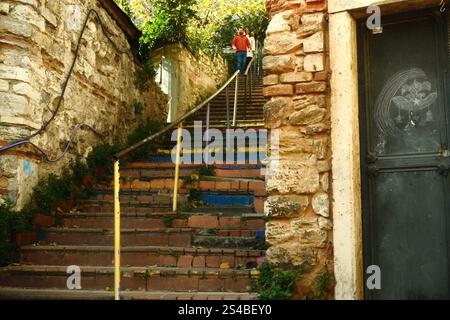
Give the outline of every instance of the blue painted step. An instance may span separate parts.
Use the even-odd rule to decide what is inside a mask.
[[[249,207],[253,206],[254,196],[252,195],[243,195],[245,194],[239,195],[240,194],[235,195],[215,193],[201,193],[201,198],[207,205],[212,206],[249,206]]]
[[[251,164],[249,168],[249,164],[239,165],[240,164],[235,164],[233,165],[228,165],[225,167],[220,166],[222,167],[219,169],[225,169],[223,168],[230,170],[243,169],[245,165],[245,169],[259,169],[265,167],[265,165],[261,164]],[[155,162],[156,163],[172,162],[172,160],[170,156],[152,156],[148,158],[150,159],[144,159],[143,161]],[[256,161],[255,156],[252,156],[252,161]],[[248,162],[248,154],[246,154],[245,158]],[[265,160],[263,159],[258,159],[261,160]],[[259,156],[258,154],[258,158],[260,158]]]

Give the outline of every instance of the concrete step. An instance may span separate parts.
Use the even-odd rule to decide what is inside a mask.
[[[219,187],[214,187],[218,189],[212,191],[206,190],[202,190],[198,191],[200,197],[206,207],[222,207],[226,206],[231,207],[235,207],[239,206],[251,208],[255,199],[254,195],[247,192],[236,191],[232,192],[224,188],[220,191]],[[133,200],[136,195],[120,195],[120,201],[121,211],[133,213],[136,212],[154,212],[163,209],[170,209],[172,204],[172,194],[160,195],[155,196],[137,196],[138,200]],[[78,202],[77,208],[82,211],[89,212],[110,212],[114,211],[114,200],[101,200],[93,199],[91,200],[85,200]],[[189,203],[189,196],[187,188],[185,194],[178,194],[178,204]],[[219,186],[222,182],[212,182],[214,186]],[[227,185],[231,185],[233,182],[224,182]]]
[[[174,166],[171,168],[140,168],[124,167],[120,169],[120,174],[121,178],[141,178],[141,180],[145,180],[143,178],[155,179],[166,178],[174,178],[175,167]],[[193,167],[191,168],[180,168],[179,176],[183,178],[184,177],[188,177],[194,174],[198,174],[198,168]]]
[[[248,268],[252,268],[258,264],[265,255],[264,250],[235,249],[228,249],[216,248],[212,249],[202,248],[167,247],[147,246],[138,246],[136,247],[123,247],[121,251],[121,262],[123,266],[142,266],[181,267],[218,268],[222,263],[227,262],[231,268],[242,266]],[[87,266],[109,266],[113,265],[114,254],[113,253],[113,246],[52,246],[45,245],[41,246],[22,246],[20,252],[20,264],[45,265],[66,266],[70,265]]]
[[[264,214],[252,213],[223,213],[215,208],[215,212],[206,213],[200,212],[178,213],[154,213],[149,215],[125,213],[121,213],[121,225],[123,229],[152,229],[159,232],[163,229],[173,229],[168,232],[181,230],[187,228],[194,229],[197,235],[201,229],[213,229],[217,230],[217,235],[225,236],[231,233],[220,233],[221,231],[225,232],[238,231],[255,231],[264,230],[265,224],[265,218]],[[114,221],[112,212],[108,213],[71,213],[57,215],[62,221],[62,225],[67,228],[87,228],[112,229]],[[235,233],[236,236],[253,236],[253,234],[244,232],[243,234]]]
[[[259,122],[263,116],[263,112],[253,113],[249,113],[245,114],[243,110],[242,111],[237,113],[236,117],[236,121],[242,121],[251,122],[249,121]],[[222,112],[216,111],[218,112],[212,112],[210,115],[210,128],[215,128],[216,124],[220,124],[224,122],[226,123],[227,117],[227,116],[226,112]],[[199,114],[196,118],[196,120],[201,119],[205,122],[205,126],[206,124],[206,113],[202,114]],[[230,113],[230,121],[231,123],[233,117],[233,113],[231,111]]]
[[[262,128],[265,126],[264,121],[264,119],[260,118],[256,118],[253,120],[249,120],[239,119],[237,118],[235,127],[232,126],[232,118],[231,116],[229,121],[227,121],[226,117],[221,118],[223,119],[216,119],[210,120],[210,128],[218,129],[225,128],[236,129],[241,129],[245,130],[251,128],[255,129],[258,128]],[[194,122],[186,122],[186,126],[183,127],[188,129],[194,127]]]
[[[205,268],[173,268],[151,267],[121,267],[121,285],[122,291],[129,290],[133,291],[188,292],[251,292],[253,281],[258,277],[259,273],[256,269],[252,270],[246,269],[239,270],[233,269]],[[0,287],[16,287],[50,289],[66,289],[68,276],[66,266],[13,266],[0,268]],[[80,266],[81,272],[81,286],[83,290],[105,290],[114,286],[114,267],[96,266]]]
[[[200,247],[211,248],[215,247],[224,248],[241,248],[258,249],[263,248],[264,234],[264,230],[244,230],[245,237],[242,235],[242,231],[238,229],[222,229],[220,235],[217,229],[187,228],[162,228],[140,229],[125,229],[121,228],[121,243],[123,247],[130,246],[182,246],[187,248],[194,247]],[[94,245],[109,246],[114,244],[114,231],[112,228],[108,229],[94,228],[49,228],[40,236],[40,243],[50,243],[60,245]],[[231,231],[239,231],[234,233]],[[225,232],[226,236],[222,236]]]
[[[261,117],[264,111],[264,107],[265,101],[261,100],[253,100],[245,103],[239,104],[237,106],[237,113],[243,113],[245,109],[248,112],[258,113]],[[226,112],[226,101],[218,101],[210,105],[210,114],[216,113],[220,111],[222,112]],[[230,113],[234,112],[234,100],[229,102],[229,107]],[[196,115],[204,113],[204,115],[207,111],[207,108],[198,111]]]
[[[195,247],[210,248],[238,248],[242,249],[246,248],[259,249],[265,249],[266,247],[264,243],[264,233],[262,232],[257,234],[262,236],[262,238],[254,237],[240,237],[218,236],[210,236],[212,235],[201,236],[195,235],[193,238],[192,245]]]
[[[129,202],[121,202],[121,211],[125,213],[142,213],[146,214],[149,213],[170,212],[172,209],[172,203],[169,196],[164,196],[166,197],[159,196],[160,200],[149,203],[143,203],[137,202],[133,203]],[[114,212],[114,205],[113,201],[86,200],[78,202],[77,208],[84,212]],[[180,203],[188,201],[186,197],[179,196],[178,202]]]
[[[121,176],[122,180],[133,180],[150,181],[154,180],[171,179],[173,183],[175,168],[170,168],[163,170],[158,170],[135,168],[125,168],[121,170]],[[228,169],[214,169],[213,176],[200,176],[201,180],[213,178],[222,179],[228,178],[231,179],[235,179],[235,181],[244,181],[245,178],[249,182],[253,180],[261,181],[265,178],[261,175],[262,170],[257,168],[253,169],[235,169],[232,168]],[[180,170],[180,178],[190,177],[193,175],[199,175],[199,171],[194,169],[190,170]]]
[[[180,181],[182,182],[186,178],[192,177],[194,175],[199,177],[201,182],[205,180],[207,181],[215,179],[218,181],[228,181],[241,182],[245,181],[250,182],[261,182],[265,178],[261,175],[262,171],[261,169],[245,169],[241,170],[237,169],[218,169],[213,171],[211,175],[200,175],[198,170],[193,169],[191,170],[180,170]],[[121,181],[125,182],[134,181],[136,180],[150,182],[155,180],[162,181],[162,185],[166,186],[166,180],[168,179],[174,182],[175,168],[169,168],[165,170],[153,170],[143,169],[145,170],[129,168],[130,169],[122,169],[120,173]],[[109,179],[113,179],[112,175]]]
[[[166,157],[163,161],[157,161],[156,159],[151,161],[143,161],[129,162],[124,165],[121,169],[125,169],[125,170],[137,168],[142,169],[158,169],[158,170],[170,168],[173,169],[175,166],[170,157]],[[213,166],[215,171],[218,170],[239,170],[256,169],[260,169],[265,167],[265,165],[261,163],[256,164],[218,164]],[[181,169],[186,169],[188,168],[197,169],[206,165],[204,164],[183,164],[179,164]]]
[[[241,111],[246,109],[247,111],[251,110],[257,112],[263,113],[265,104],[267,100],[263,98],[251,98],[253,99],[248,101],[244,100],[243,103],[237,105],[237,111]],[[226,99],[218,99],[210,104],[210,113],[220,110],[226,111],[226,106],[227,104]],[[234,107],[234,99],[230,99],[228,102],[230,111],[233,111]],[[199,110],[199,113],[206,112],[207,108]]]
[[[135,229],[127,229],[121,228],[121,244],[123,247],[130,246],[176,246],[191,247],[193,233],[192,229],[175,228]],[[41,240],[50,243],[54,243],[58,245],[86,245],[109,246],[114,245],[114,231],[112,228],[108,229],[94,228],[51,228],[46,230],[44,236]]]
[[[16,288],[8,287],[0,287],[0,299],[5,300],[114,300],[114,292],[101,290],[83,290],[39,289]],[[259,297],[257,293],[216,292],[172,292],[150,291],[146,292],[142,291],[122,291],[120,295],[122,300],[255,300]]]

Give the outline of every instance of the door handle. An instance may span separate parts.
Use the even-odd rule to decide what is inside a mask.
[[[441,147],[441,151],[440,153],[441,157],[445,158],[449,158],[450,156],[450,151],[446,148],[448,147],[443,147],[442,149]]]
[[[366,157],[367,163],[370,164],[376,163],[378,161],[378,157],[374,154],[372,153],[368,153]]]
[[[371,177],[377,177],[379,175],[379,171],[380,171],[379,167],[375,165],[370,165],[366,168],[368,168],[368,175]]]

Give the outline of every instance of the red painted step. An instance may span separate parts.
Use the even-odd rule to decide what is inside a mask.
[[[175,214],[170,212],[166,214],[162,213],[154,213],[149,215],[141,214],[138,215],[129,213],[123,213],[121,217],[121,225],[122,229],[145,229],[184,228],[198,229],[209,228],[212,226],[220,231],[232,232],[233,231],[245,231],[264,230],[265,226],[265,219],[263,214],[247,213],[249,214],[227,214],[217,213],[213,214],[209,213],[187,213]],[[93,228],[112,229],[114,221],[112,212],[108,213],[70,213],[57,215],[63,222],[63,226],[67,228]],[[249,235],[240,235],[244,237]]]
[[[26,288],[0,287],[0,300],[6,300],[10,299],[17,300],[103,300],[114,300],[114,292],[101,290],[72,290],[50,289],[32,289]],[[149,292],[141,291],[120,291],[121,300],[248,300],[256,300],[258,295],[255,293],[221,292],[173,292],[153,291]]]
[[[121,272],[121,285],[128,290],[150,291],[205,292],[251,292],[254,279],[260,274],[255,270],[214,269],[202,268],[168,268],[146,267],[122,267]],[[66,266],[13,266],[0,269],[0,287],[48,288],[53,289],[66,289],[68,275]],[[114,267],[88,267],[81,266],[81,287],[85,290],[104,290],[114,284]]]
[[[121,238],[122,246],[164,246],[191,247],[192,235],[192,229],[122,229],[121,234]],[[114,229],[75,229],[52,228],[46,231],[46,241],[50,243],[55,243],[59,245],[85,245],[110,246],[114,244]]]
[[[265,226],[265,219],[263,214],[252,213],[234,214],[227,214],[218,212],[214,213],[200,213],[202,212],[177,214],[171,212],[166,214],[158,212],[149,215],[141,214],[123,213],[121,219],[121,228],[126,229],[161,228],[169,227],[174,228],[208,228],[242,230],[264,230]],[[111,210],[109,213],[69,213],[57,215],[63,220],[63,225],[68,228],[98,228],[109,229],[113,228],[113,214]],[[170,222],[170,226],[165,225]]]
[[[173,267],[175,266],[184,268],[197,267],[201,267],[218,268],[221,263],[227,262],[231,268],[241,266],[245,267],[252,266],[256,266],[264,256],[264,250],[217,249],[202,249],[178,247],[153,247],[139,246],[137,247],[122,247],[121,258],[122,265],[139,266],[151,266]],[[66,266],[70,265],[89,266],[111,266],[113,263],[113,246],[26,246],[21,248],[20,261],[23,264],[43,265]]]

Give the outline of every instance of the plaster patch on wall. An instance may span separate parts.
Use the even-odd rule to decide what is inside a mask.
[[[79,7],[75,5],[68,5],[66,8],[65,15],[65,19],[66,29],[69,31],[75,30],[79,30],[81,27],[81,12]]]
[[[31,176],[32,175],[32,171],[31,164],[29,160],[23,160],[23,164],[22,165],[23,171],[27,176]]]

